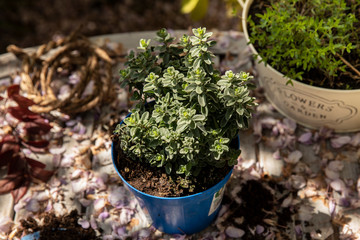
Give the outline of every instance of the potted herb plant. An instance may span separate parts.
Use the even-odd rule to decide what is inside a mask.
[[[207,33],[205,28],[193,29],[193,36],[184,35],[178,42],[164,29],[158,31],[156,39],[160,44],[156,46],[150,46],[150,40],[141,39],[139,48],[143,51],[137,53],[131,52],[127,61],[127,68],[120,71],[122,86],[128,86],[138,103],[127,117],[116,128],[113,135],[112,154],[114,165],[123,181],[138,199],[141,205],[145,205],[155,227],[166,233],[176,233],[191,234],[199,231],[208,226],[215,218],[218,212],[225,186],[240,153],[238,135],[239,129],[246,128],[255,102],[253,97],[249,96],[249,89],[251,76],[246,72],[235,73],[228,71],[223,75],[213,68],[213,53],[208,49],[216,43],[210,39],[212,33]]]
[[[244,33],[252,51],[256,57],[256,65],[259,75],[259,84],[264,87],[267,99],[284,115],[295,120],[299,123],[312,128],[318,128],[325,125],[339,132],[346,132],[360,130],[360,37],[360,0],[326,0],[314,1],[292,0],[238,0],[243,7],[242,22]]]

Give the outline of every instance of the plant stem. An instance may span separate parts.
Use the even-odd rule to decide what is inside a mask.
[[[338,56],[341,60],[342,61],[349,67],[358,75],[360,76],[360,71],[358,70],[350,63],[340,55],[337,53],[336,52],[336,56]]]

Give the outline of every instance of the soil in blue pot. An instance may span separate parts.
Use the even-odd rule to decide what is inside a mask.
[[[197,177],[190,177],[188,182],[191,182],[187,186],[181,185],[183,178],[177,174],[167,175],[163,168],[152,167],[143,163],[134,161],[128,158],[123,152],[118,143],[114,142],[117,154],[116,167],[122,176],[131,186],[144,193],[155,196],[162,197],[182,197],[205,191],[220,182],[229,172],[233,168],[227,166],[220,168],[211,167],[205,168],[202,171]]]
[[[24,234],[26,235],[20,239],[25,240],[99,240],[102,238],[97,237],[95,231],[91,228],[85,229],[80,226],[77,222],[80,217],[75,209],[67,215],[57,217],[54,213],[46,213],[40,216],[43,221],[43,225],[39,225],[36,220],[31,217],[21,220],[21,228],[18,232],[17,238]]]

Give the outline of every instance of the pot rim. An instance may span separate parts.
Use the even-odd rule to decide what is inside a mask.
[[[115,160],[114,152],[115,152],[114,142],[112,142],[111,147],[111,153],[112,161],[116,171],[126,186],[128,186],[133,190],[142,195],[144,195],[151,198],[165,200],[181,200],[191,198],[205,194],[206,194],[212,191],[212,189],[217,187],[220,185],[224,185],[227,183],[223,184],[222,183],[226,178],[230,178],[231,175],[233,171],[233,168],[231,168],[231,169],[227,175],[216,184],[208,189],[204,191],[194,194],[186,196],[180,197],[160,197],[148,194],[141,191],[137,189],[127,182],[120,173],[117,167]]]
[[[254,60],[258,62],[263,59],[260,56],[253,45],[252,43],[251,45],[247,26],[247,20],[250,7],[253,1],[254,0],[246,0],[243,6],[242,13],[242,19],[241,17],[243,31],[246,41],[254,55],[258,55],[258,57]],[[303,82],[293,79],[290,80],[295,84],[301,85],[301,86],[306,88],[307,87],[315,89],[319,91],[323,91],[331,93],[335,93],[337,94],[346,92],[353,93],[359,93],[360,95],[360,89],[334,89],[324,88],[303,83]],[[257,64],[264,64],[265,66],[285,79],[289,80],[290,78],[286,77],[284,74],[275,69],[270,65],[265,63],[266,62],[262,62]],[[242,5],[241,0],[238,0],[240,4],[241,5]]]

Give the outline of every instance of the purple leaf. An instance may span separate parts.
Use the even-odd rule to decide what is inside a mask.
[[[71,179],[76,179],[80,177],[81,177],[81,174],[82,176],[84,171],[81,169],[76,169],[72,172]]]
[[[15,84],[19,84],[18,85],[20,84],[22,80],[21,76],[17,75],[16,75],[13,80],[14,85]]]
[[[36,141],[24,141],[25,145],[24,143],[25,146],[30,146],[36,148],[45,148],[49,145],[49,141],[47,140],[38,140]]]
[[[95,219],[93,215],[91,215],[90,220],[90,224],[91,228],[95,230],[99,228],[98,227]]]
[[[53,209],[52,202],[50,201],[48,201],[48,205],[47,203],[45,210],[43,211],[47,212],[51,211]]]
[[[15,118],[21,121],[27,122],[32,121],[38,118],[40,118],[42,117],[38,114],[30,111],[29,109],[17,106],[15,107],[8,107],[7,111]]]
[[[67,127],[72,127],[76,125],[79,121],[78,119],[71,119],[65,122],[65,123]]]
[[[345,198],[341,198],[339,202],[339,205],[343,207],[347,207],[346,208],[351,206],[351,201],[349,199]]]
[[[320,138],[324,139],[328,139],[328,138],[332,137],[333,133],[333,129],[332,129],[325,127],[321,127],[318,132]]]
[[[119,227],[115,227],[114,233],[115,231],[117,235],[122,238],[123,237],[126,235],[126,227],[124,226],[117,226]]]
[[[79,226],[80,224],[82,228],[87,229],[91,226],[90,225],[89,221],[88,221],[84,219],[79,219],[78,222]]]
[[[63,157],[59,154],[53,154],[53,165],[55,168],[59,167],[61,162],[61,157]]]
[[[301,189],[305,187],[306,185],[306,181],[304,177],[300,175],[293,175],[290,177],[291,183],[292,181],[292,186],[296,189]]]
[[[329,210],[331,217],[334,217],[336,208],[336,204],[335,199],[330,199],[329,202]]]
[[[110,235],[105,235],[101,238],[104,240],[114,240],[115,239],[114,236]]]
[[[80,201],[79,202],[83,205],[82,206],[86,207],[90,206],[90,205],[92,202],[93,201],[88,199],[82,198],[78,200]]]
[[[106,211],[104,211],[100,213],[98,217],[101,221],[103,221],[111,216],[110,215],[107,211]]]
[[[33,159],[25,157],[25,159],[27,162],[31,167],[44,169],[46,166],[45,164]]]
[[[281,155],[279,149],[277,149],[272,155],[274,159],[279,160],[281,159]]]
[[[73,188],[74,193],[78,193],[82,192],[86,190],[88,181],[87,178],[80,178],[71,182],[72,190]]]
[[[339,178],[340,176],[339,172],[337,171],[335,171],[328,168],[330,167],[326,167],[325,169],[325,173],[326,177],[332,180],[335,180]]]
[[[34,213],[39,211],[40,210],[40,206],[39,202],[35,199],[30,199],[26,204],[25,209],[26,207],[26,210]]]
[[[293,198],[291,194],[289,194],[289,196],[284,199],[281,205],[281,207],[286,208],[290,206],[293,201]]]
[[[8,193],[13,190],[17,188],[23,183],[24,177],[22,174],[12,173],[13,174],[9,174],[0,180],[0,194],[3,194]]]
[[[349,136],[337,136],[333,138],[330,141],[332,147],[335,148],[340,148],[345,145],[349,143],[350,143],[351,139],[351,137]]]
[[[296,150],[292,152],[288,155],[288,157],[284,159],[287,163],[295,164],[301,159],[303,155],[299,150]]]
[[[52,127],[50,125],[45,119],[39,118],[31,122],[25,122],[24,126],[23,126],[27,134],[32,135],[43,135],[49,133]]]
[[[354,135],[353,136],[351,140],[350,144],[355,147],[360,145],[360,132]]]
[[[66,85],[68,84],[61,86],[59,92],[59,94],[57,96],[58,99],[63,100],[67,99],[70,95],[71,91],[71,89],[70,85]]]
[[[126,193],[126,189],[123,187],[117,187],[117,188],[110,192],[109,197],[108,195],[108,200],[112,206],[117,207],[122,206],[124,204],[125,196],[127,195]]]
[[[86,133],[86,126],[85,126],[81,123],[79,122],[73,127],[72,131],[75,133],[82,135]]]
[[[330,184],[331,188],[338,192],[340,192],[344,191],[346,187],[344,182],[340,179],[337,179],[333,181]]]
[[[259,234],[263,233],[265,229],[263,226],[259,225],[257,225],[256,228],[256,233]]]
[[[9,135],[5,135],[3,138],[1,143],[0,144],[0,167],[7,165],[20,150],[20,148],[19,144],[15,138],[14,136]]]
[[[61,186],[62,182],[55,176],[53,176],[48,184],[53,188],[55,188]]]
[[[286,117],[283,121],[284,126],[287,131],[292,134],[295,132],[297,125],[295,121],[287,118]]]
[[[241,238],[245,233],[245,231],[241,229],[231,226],[227,227],[225,231],[226,235],[232,238]]]
[[[0,233],[6,233],[10,231],[13,224],[13,222],[11,218],[7,216],[0,216]]]
[[[14,95],[19,94],[20,90],[20,86],[18,84],[14,84],[10,86],[7,89],[7,94],[10,99],[14,96]]]
[[[54,173],[54,171],[46,170],[42,168],[36,167],[32,167],[31,166],[30,171],[31,176],[44,182],[47,182],[51,177]]]
[[[344,167],[344,163],[342,161],[336,160],[335,161],[331,161],[328,166],[329,169],[335,171],[342,171]]]
[[[73,165],[74,164],[74,160],[75,156],[73,153],[69,153],[68,155],[66,152],[61,160],[60,166],[63,167],[69,167]]]
[[[302,230],[301,225],[297,225],[296,224],[295,229],[296,236],[302,237]]]
[[[304,133],[301,135],[300,136],[298,139],[299,142],[304,144],[309,145],[313,142],[311,141],[312,137],[312,133],[311,132],[307,132],[305,133]]]
[[[72,73],[69,77],[69,81],[67,81],[71,84],[75,85],[79,83],[80,81],[80,76],[76,73]]]
[[[11,191],[12,196],[13,196],[14,202],[16,205],[19,201],[26,193],[30,184],[30,180],[27,178],[26,178],[22,185],[18,188]]]
[[[18,94],[14,94],[11,98],[13,100],[19,105],[26,108],[35,104],[33,101],[25,97]]]
[[[37,201],[42,202],[49,200],[50,196],[49,192],[47,191],[38,191],[40,192],[36,192],[33,197],[37,200]]]
[[[141,239],[145,239],[149,237],[151,233],[149,229],[141,229],[139,232],[138,238],[139,237]]]
[[[85,98],[87,96],[91,95],[93,92],[94,86],[94,82],[92,79],[86,86],[82,94],[81,98]]]

